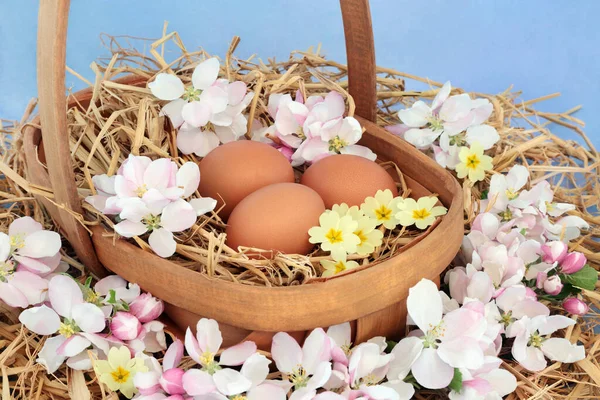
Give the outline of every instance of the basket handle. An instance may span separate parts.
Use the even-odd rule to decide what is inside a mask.
[[[61,209],[59,225],[81,260],[94,274],[101,276],[106,274],[95,254],[89,234],[83,226],[69,210],[81,214],[82,210],[75,180],[70,151],[66,114],[67,106],[65,91],[66,45],[70,0],[41,0],[38,21],[37,71],[38,85],[39,107],[42,135],[48,170],[54,193],[54,200]],[[373,34],[368,0],[340,0],[345,35],[348,67],[349,92],[353,97],[356,107],[356,114],[371,121],[376,121],[376,78]]]

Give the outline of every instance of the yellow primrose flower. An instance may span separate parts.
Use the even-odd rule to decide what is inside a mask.
[[[436,197],[425,196],[420,198],[416,202],[414,199],[410,198],[405,199],[398,207],[399,211],[396,215],[396,217],[402,226],[408,226],[415,224],[417,228],[424,229],[433,224],[437,216],[445,215],[447,213],[447,209],[442,206],[435,206],[438,201]]]
[[[113,391],[120,391],[126,398],[132,398],[136,390],[134,384],[134,377],[137,372],[147,372],[148,370],[142,359],[136,358],[132,359],[128,348],[124,346],[111,348],[108,354],[108,360],[96,360],[94,363],[94,369],[100,382],[106,384],[109,389]]]
[[[360,240],[358,236],[353,233],[358,228],[358,223],[352,219],[352,217],[348,215],[342,217],[336,212],[326,211],[320,216],[319,220],[320,226],[312,227],[309,231],[310,239],[310,243],[321,243],[321,248],[325,251],[330,251],[333,258],[341,258],[342,254],[355,253]]]
[[[330,277],[334,275],[345,271],[351,269],[358,267],[358,263],[355,261],[347,261],[347,257],[345,253],[341,253],[338,258],[332,255],[333,260],[322,260],[321,263],[325,270],[322,274],[323,277]]]
[[[485,177],[485,171],[489,171],[493,169],[492,158],[483,154],[484,150],[482,146],[477,142],[474,142],[470,148],[464,147],[460,148],[459,157],[460,163],[455,167],[458,178],[464,178],[468,175],[469,180],[473,182],[482,181]]]
[[[398,221],[395,217],[395,213],[397,209],[397,205],[404,200],[400,197],[394,198],[390,189],[383,190],[378,190],[374,197],[367,197],[361,207],[361,209],[365,215],[377,221],[377,226],[383,224],[386,229],[393,229],[398,225]]]
[[[382,244],[383,232],[377,230],[378,222],[374,219],[364,215],[363,211],[356,206],[349,207],[346,203],[333,205],[332,210],[342,217],[348,215],[352,217],[358,224],[357,229],[353,232],[360,238],[360,243],[358,244],[356,253],[360,255],[369,255],[373,253],[374,249]]]

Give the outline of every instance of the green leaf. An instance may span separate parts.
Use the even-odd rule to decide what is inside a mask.
[[[579,288],[575,287],[569,283],[565,283],[560,293],[556,295],[538,294],[538,299],[547,300],[553,302],[560,302],[570,296],[579,294],[581,291]],[[564,277],[562,274],[561,279],[564,283]]]
[[[462,390],[463,384],[463,378],[461,373],[459,369],[455,367],[454,376],[448,387],[450,389],[458,393]]]
[[[576,287],[593,291],[595,289],[595,285],[598,280],[598,274],[596,270],[592,267],[586,264],[581,270],[575,273],[568,275],[563,275],[562,277],[564,282],[570,283],[572,285]]]
[[[480,198],[482,200],[486,200],[488,197],[489,190],[485,189],[487,190],[482,191]]]
[[[84,285],[85,287],[90,288],[91,286],[92,281],[92,277],[91,276],[87,278]]]
[[[397,344],[397,342],[390,340],[387,341],[387,346],[385,352],[390,353]]]
[[[116,302],[116,294],[115,290],[111,289],[110,291],[109,289],[109,299],[106,301],[110,304],[115,304]]]

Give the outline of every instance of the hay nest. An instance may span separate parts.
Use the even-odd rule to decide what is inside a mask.
[[[108,81],[124,74],[133,74],[147,80],[157,72],[172,69],[178,70],[183,78],[189,77],[197,59],[206,55],[203,51],[188,52],[175,33],[149,44],[152,57],[120,45],[125,39],[107,41],[113,56],[92,66],[97,76],[95,82],[89,82],[96,100],[87,111],[77,108],[69,109],[69,116],[73,161],[82,195],[91,192],[91,175],[115,170],[119,162],[130,152],[157,156],[178,155],[173,139],[174,132],[159,114],[159,105],[145,88],[118,84]],[[495,172],[503,172],[516,163],[525,165],[531,173],[531,184],[546,179],[553,183],[557,200],[574,204],[578,208],[571,212],[587,221],[591,228],[576,241],[570,244],[571,250],[583,252],[593,267],[600,270],[600,215],[595,207],[600,201],[600,155],[582,131],[583,122],[572,115],[579,107],[560,113],[537,112],[533,106],[558,94],[522,101],[521,93],[508,90],[496,95],[470,93],[474,97],[488,98],[495,109],[488,123],[497,129],[502,139],[488,153],[493,155]],[[15,311],[5,307],[0,310],[0,391],[2,399],[117,399],[116,395],[105,393],[93,375],[63,368],[51,377],[34,361],[44,341],[20,326]],[[266,118],[265,94],[298,90],[310,94],[333,90],[346,94],[346,66],[322,58],[319,50],[293,53],[285,62],[235,59],[233,52],[239,40],[235,39],[227,55],[222,73],[228,78],[244,80],[257,94],[251,106],[249,120]],[[518,388],[508,399],[594,399],[600,397],[600,336],[594,334],[600,324],[600,317],[595,310],[564,331],[565,337],[586,347],[587,358],[574,364],[553,363],[540,373],[530,373],[511,360],[510,347],[505,347],[500,354],[506,360],[503,366],[518,378]],[[223,244],[221,221],[214,215],[200,221],[198,227],[214,237],[207,248],[205,239],[180,237],[178,263],[225,279],[241,281],[245,283],[275,285],[301,283],[318,274],[312,258],[276,258],[273,263],[257,260],[264,277],[252,272],[255,261],[222,259],[222,267],[208,270],[204,261],[211,254],[231,258],[231,252]],[[30,214],[51,229],[57,229],[33,195],[43,195],[45,190],[27,182],[21,145],[21,132],[36,104],[32,101],[22,121],[2,121],[0,148],[2,155],[0,170],[5,176],[0,181],[0,202],[5,206],[0,215],[0,223],[5,230],[14,218]],[[383,126],[397,123],[396,110],[422,98],[432,99],[441,83],[385,68],[378,68],[378,123]],[[466,232],[478,212],[481,193],[489,184],[489,179],[477,184],[463,183]],[[579,134],[584,145],[559,138],[550,131],[549,124],[560,125]],[[85,276],[85,271],[66,244],[62,254],[75,275]],[[182,52],[171,64],[164,60],[165,44],[170,41]],[[419,232],[394,232],[387,241],[410,241]],[[584,291],[583,296],[598,309],[600,305],[600,292],[598,288],[594,291]],[[421,390],[415,397],[419,399],[437,399],[444,397],[441,392]],[[96,218],[92,223],[112,223],[89,207],[89,216]],[[405,90],[405,80],[408,87],[428,85],[430,89],[423,91]],[[347,96],[349,112],[353,113],[353,100]],[[195,158],[179,157],[178,162]],[[387,247],[388,257],[395,251]],[[463,92],[455,87],[454,94]]]

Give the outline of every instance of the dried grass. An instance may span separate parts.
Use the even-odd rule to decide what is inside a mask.
[[[150,46],[151,57],[120,45],[125,39],[107,39],[114,56],[93,66],[96,76],[95,82],[88,82],[94,89],[93,101],[89,107],[69,110],[70,131],[73,159],[82,196],[91,192],[90,177],[96,173],[115,172],[119,163],[129,152],[154,156],[177,155],[173,131],[159,114],[159,104],[149,97],[146,89],[107,81],[125,73],[149,79],[158,71],[177,70],[185,81],[189,77],[197,58],[206,55],[202,51],[188,52],[176,34],[170,34]],[[578,107],[560,114],[536,111],[532,106],[557,94],[526,101],[521,99],[520,93],[508,90],[496,95],[472,93],[471,96],[488,98],[495,107],[490,121],[502,138],[492,150],[496,172],[506,171],[514,163],[526,165],[531,173],[533,183],[546,178],[554,183],[557,201],[573,203],[578,207],[572,214],[580,216],[590,224],[590,229],[571,245],[572,250],[584,252],[594,267],[600,270],[600,216],[596,207],[600,202],[600,156],[582,130],[583,123],[573,116]],[[63,368],[49,377],[35,361],[43,340],[25,331],[18,323],[15,311],[5,307],[0,310],[0,345],[1,399],[116,399],[116,396],[104,392],[91,374],[76,372]],[[290,284],[315,276],[314,258],[281,255],[271,263],[260,260],[240,262],[234,251],[223,244],[222,224],[216,216],[201,220],[191,238],[180,236],[178,263],[211,275],[252,284]],[[519,381],[517,390],[508,399],[600,399],[600,335],[594,334],[600,324],[600,317],[595,310],[564,332],[565,337],[586,347],[587,358],[574,364],[554,363],[540,373],[530,373],[511,361],[509,346],[503,349],[501,355],[506,355],[504,367],[513,373]],[[333,89],[345,93],[347,78],[345,66],[323,58],[318,50],[294,53],[284,62],[236,59],[232,53],[238,43],[235,39],[225,60],[224,74],[229,78],[245,80],[256,93],[274,93],[299,90],[311,94]],[[33,198],[33,194],[51,197],[51,192],[28,183],[25,178],[20,133],[35,105],[32,101],[22,121],[2,121],[0,146],[1,156],[0,167],[5,179],[0,179],[0,202],[4,207],[0,215],[0,226],[4,231],[14,218],[30,214],[51,229],[56,227],[40,205]],[[379,125],[398,123],[394,111],[421,98],[432,99],[441,83],[384,68],[378,68]],[[464,183],[466,227],[477,213],[482,189],[488,185],[489,180],[474,186]],[[551,132],[549,124],[561,125],[579,134],[584,145],[559,138]],[[251,118],[265,119],[265,97],[257,95],[251,106]],[[164,61],[165,47],[170,42],[182,52],[171,62]],[[600,310],[600,291],[584,292],[584,298]],[[437,399],[445,397],[441,392],[421,390],[416,399]],[[67,248],[62,257],[75,269],[84,270]],[[411,87],[414,83],[430,85],[428,91],[409,91],[405,89],[405,79]],[[414,236],[415,232],[402,235],[403,242]],[[348,97],[349,109],[353,113],[353,100]],[[176,160],[181,163],[194,157],[181,157]]]

